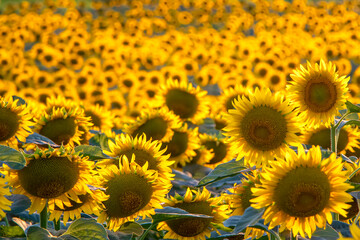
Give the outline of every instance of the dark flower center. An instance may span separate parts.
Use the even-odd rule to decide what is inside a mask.
[[[199,103],[198,99],[194,95],[182,90],[176,89],[172,89],[167,93],[166,98],[166,104],[170,110],[171,110],[177,115],[181,118],[184,119],[193,117],[196,113],[198,109]]]
[[[0,141],[4,141],[9,139],[14,136],[17,131],[19,127],[19,118],[16,113],[12,112],[10,109],[4,108],[0,108]]]

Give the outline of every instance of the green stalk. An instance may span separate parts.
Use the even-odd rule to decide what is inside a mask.
[[[55,219],[53,221],[55,230],[59,231],[61,227],[60,222],[60,218],[57,222]]]
[[[150,230],[158,224],[156,223],[152,223],[149,227],[141,236],[138,240],[145,240],[146,237]]]
[[[3,218],[7,227],[11,226],[10,225],[6,214],[4,218]]]
[[[331,132],[330,136],[331,144],[331,151],[335,153],[337,156],[337,146],[336,131],[336,126],[335,126],[331,124],[330,130]]]
[[[40,224],[41,228],[47,229],[48,223],[48,202],[46,202],[46,203],[43,210],[41,211],[40,216]]]

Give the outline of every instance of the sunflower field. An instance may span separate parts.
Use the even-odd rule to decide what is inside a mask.
[[[265,240],[360,240],[360,161],[360,0],[329,1],[297,0],[70,0],[19,1],[0,0],[0,239],[143,240],[175,239],[186,240],[256,239]]]

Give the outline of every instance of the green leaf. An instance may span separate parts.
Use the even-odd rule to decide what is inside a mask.
[[[342,126],[342,127],[346,125],[353,125],[360,126],[360,121],[358,120],[351,120],[347,121],[343,121],[345,122]]]
[[[62,236],[69,235],[77,238],[83,240],[106,240],[108,239],[107,234],[105,229],[102,224],[97,223],[95,219],[88,219],[80,218],[82,219],[78,219],[71,224],[67,230]]]
[[[31,226],[24,232],[26,232],[27,240],[40,240],[38,239],[44,240],[57,239],[56,237],[52,237],[50,233],[50,232],[45,229],[41,228],[37,226]]]
[[[237,222],[235,227],[233,231],[233,233],[238,233],[242,232],[248,227],[256,224],[262,217],[264,212],[264,208],[260,209],[256,209],[251,207],[248,207],[245,211],[243,215],[239,216],[234,216],[234,218],[230,221],[234,221],[236,219]],[[225,220],[224,225],[227,226],[228,226],[228,222],[227,224]]]
[[[84,156],[88,156],[90,160],[107,159],[112,157],[106,155],[103,153],[101,148],[97,146],[84,145],[80,145],[75,147],[75,152],[82,152],[80,153]]]
[[[312,236],[317,237],[319,237],[328,240],[337,240],[339,238],[339,234],[338,233],[333,227],[328,224],[326,224],[326,228],[325,229],[321,228],[317,228],[315,232],[314,232]]]
[[[359,106],[352,103],[348,101],[346,101],[345,105],[346,105],[348,112],[353,113],[360,113],[360,108]]]
[[[240,173],[244,170],[247,169],[244,165],[244,160],[242,159],[238,161],[234,159],[230,161],[219,165],[205,177],[201,179],[198,185],[198,187],[204,186],[214,182],[221,179],[234,176]]]
[[[118,231],[127,234],[134,234],[138,236],[142,235],[142,234],[144,230],[141,225],[135,222],[127,222],[123,224]]]
[[[18,96],[14,95],[12,97],[13,101],[18,100],[17,105],[17,106],[26,105],[27,105],[26,101],[22,98]]]
[[[13,214],[22,212],[29,208],[31,204],[31,200],[26,196],[21,194],[14,194],[5,197],[9,200],[12,201],[11,208],[11,210],[9,211],[5,211]]]
[[[14,149],[7,146],[1,145],[0,146],[0,162],[1,162],[8,165],[11,168],[15,170],[19,170],[23,168],[25,166],[26,162],[26,160],[23,154],[20,152]]]
[[[281,240],[280,236],[273,230],[269,230],[267,226],[261,223],[257,223],[249,227],[260,229],[263,230],[267,232],[271,235],[271,238],[277,240]]]
[[[110,138],[108,138],[105,134],[101,133],[102,134],[97,133],[99,134],[95,134],[89,141],[89,145],[98,146],[102,149],[105,150],[109,151],[110,150],[108,145],[108,141],[112,139]]]
[[[235,239],[244,239],[244,233],[240,233],[234,234],[236,233],[231,233],[229,234],[224,234],[219,236],[208,238],[206,239],[209,240],[215,240],[230,239],[234,238]]]
[[[153,220],[154,223],[158,223],[164,221],[177,219],[184,218],[192,217],[203,218],[214,218],[211,216],[209,216],[201,214],[191,214],[186,211],[179,208],[167,207],[162,208],[164,209],[156,209],[155,212],[156,212],[155,215],[152,216]]]

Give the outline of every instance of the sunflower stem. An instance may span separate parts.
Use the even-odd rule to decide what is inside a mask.
[[[350,114],[352,114],[350,112],[346,112],[344,115],[343,114],[337,123],[336,122],[335,128],[338,128],[342,121],[342,120],[346,119],[344,118],[346,117]]]
[[[336,131],[336,125],[335,127],[332,123],[330,128],[331,134],[330,133],[331,146],[331,151],[335,153],[337,156],[337,146]]]
[[[46,202],[46,203],[43,210],[41,211],[40,216],[40,224],[41,228],[47,229],[48,223],[48,202]]]
[[[4,220],[7,227],[9,227],[10,226],[7,215],[4,215],[6,216],[2,219]]]
[[[60,219],[56,221],[56,219],[54,219],[53,222],[54,222],[54,226],[55,230],[59,231],[61,227],[60,226]]]
[[[141,236],[138,240],[144,240],[151,229],[157,225],[159,223],[152,223],[149,227]]]

